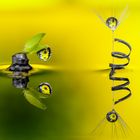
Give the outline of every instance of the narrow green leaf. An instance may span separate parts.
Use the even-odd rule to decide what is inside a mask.
[[[47,45],[37,44],[39,45],[35,45],[37,46],[32,50],[33,51],[29,53],[35,53],[41,50],[42,49],[50,47]]]
[[[34,36],[26,42],[24,49],[24,52],[29,53],[31,53],[35,50],[37,50],[35,49],[39,47],[39,44],[41,40],[45,35],[45,33],[40,33]]]
[[[23,93],[24,91],[24,95],[26,99],[28,102],[36,107],[41,109],[44,110],[46,109],[46,105],[42,103],[40,98],[35,97],[31,91],[29,90],[24,90]]]

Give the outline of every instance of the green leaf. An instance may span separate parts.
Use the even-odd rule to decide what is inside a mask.
[[[46,105],[42,103],[41,99],[38,97],[33,95],[35,94],[29,90],[25,89],[27,90],[22,91],[24,92],[24,95],[26,99],[28,102],[36,107],[41,109],[44,110],[46,109]]]
[[[45,35],[45,33],[40,33],[34,36],[26,42],[24,49],[24,52],[29,53],[31,53],[37,49],[35,48],[39,48],[40,45],[39,44],[41,40]]]
[[[42,49],[50,47],[47,45],[38,44],[32,51],[31,53],[35,53],[41,50]]]

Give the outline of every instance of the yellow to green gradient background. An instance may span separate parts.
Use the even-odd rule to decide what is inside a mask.
[[[140,85],[140,34],[140,2],[137,0],[112,0],[43,0],[31,0],[25,1],[11,0],[0,1],[0,64],[11,64],[11,57],[14,53],[22,51],[25,43],[29,38],[35,34],[42,32],[47,33],[42,43],[47,43],[52,48],[52,58],[46,64],[52,66],[56,73],[54,74],[48,74],[48,78],[54,90],[54,94],[48,101],[48,109],[45,113],[37,109],[31,108],[27,111],[27,105],[23,106],[12,104],[14,99],[9,91],[10,91],[12,87],[8,90],[4,84],[4,80],[7,84],[7,79],[0,80],[1,90],[1,94],[10,93],[7,95],[2,95],[7,102],[5,102],[1,99],[0,113],[6,116],[16,113],[12,119],[7,118],[0,121],[1,125],[0,129],[1,131],[1,140],[24,139],[44,140],[73,139],[77,140],[98,139],[108,139],[108,132],[111,133],[109,129],[103,134],[103,138],[96,138],[91,136],[90,133],[111,108],[112,101],[111,90],[112,83],[108,77],[109,71],[104,71],[104,69],[109,69],[108,64],[113,61],[111,57],[112,45],[112,33],[99,19],[95,12],[96,10],[105,19],[112,16],[112,10],[114,6],[116,18],[118,18],[127,4],[129,9],[120,25],[115,32],[115,37],[125,40],[131,44],[132,48],[131,62],[127,68],[119,73],[122,76],[128,77],[131,83],[129,87],[131,88],[132,92],[131,98],[117,105],[116,109],[133,131],[133,135],[128,139],[135,140],[140,138],[139,129],[140,131],[140,108]],[[39,60],[36,55],[30,55],[30,63],[44,63]],[[27,133],[26,129],[32,130],[37,127],[40,132],[34,131]],[[34,77],[31,81],[38,82]],[[19,103],[23,102],[21,98],[18,102]],[[22,120],[24,120],[26,125],[23,125]],[[16,96],[17,94],[13,96],[18,100]],[[5,120],[9,120],[7,124]],[[13,133],[9,133],[11,129]],[[28,115],[30,116],[28,121]]]

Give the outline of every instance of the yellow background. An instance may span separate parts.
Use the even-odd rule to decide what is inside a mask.
[[[46,64],[54,66],[55,69],[69,72],[65,75],[65,79],[72,74],[74,75],[69,86],[75,91],[77,96],[72,102],[70,108],[75,109],[73,114],[70,115],[74,116],[77,115],[77,111],[79,111],[79,117],[80,124],[76,125],[75,128],[77,133],[68,135],[70,138],[79,140],[84,139],[96,139],[89,135],[89,134],[111,108],[112,101],[111,92],[111,82],[108,78],[109,71],[101,71],[109,68],[108,65],[112,60],[111,56],[112,44],[112,34],[109,28],[105,26],[95,13],[99,13],[105,19],[112,15],[112,9],[114,8],[117,19],[127,4],[129,8],[123,20],[115,32],[115,37],[125,40],[131,44],[132,48],[131,62],[127,69],[119,73],[129,78],[131,82],[130,87],[132,91],[132,95],[131,98],[116,106],[116,111],[120,114],[130,127],[134,133],[131,139],[140,139],[139,129],[140,131],[140,112],[139,108],[140,104],[140,88],[139,84],[140,72],[140,23],[139,14],[140,2],[137,0],[113,0],[101,0],[97,1],[93,0],[30,0],[26,1],[10,0],[0,1],[0,64],[10,64],[12,54],[22,51],[25,43],[30,37],[37,33],[42,32],[47,33],[42,43],[46,43],[51,46],[52,52],[52,59]],[[39,61],[39,60],[35,55],[31,55],[30,63],[44,63]],[[104,139],[109,135],[105,133],[103,135]],[[75,85],[78,81],[78,87]],[[64,100],[63,95],[61,100]],[[109,129],[105,131],[109,131]]]

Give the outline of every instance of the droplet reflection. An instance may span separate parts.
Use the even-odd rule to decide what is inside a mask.
[[[107,113],[106,118],[109,122],[113,122],[112,123],[117,121],[118,119],[118,115],[116,111],[115,110],[111,110],[113,111]]]
[[[39,86],[39,92],[45,95],[49,95],[53,92],[52,91],[51,87],[49,83],[41,83]]]
[[[118,20],[114,17],[109,17],[106,21],[106,25],[112,30],[114,31],[117,27],[118,25]]]

